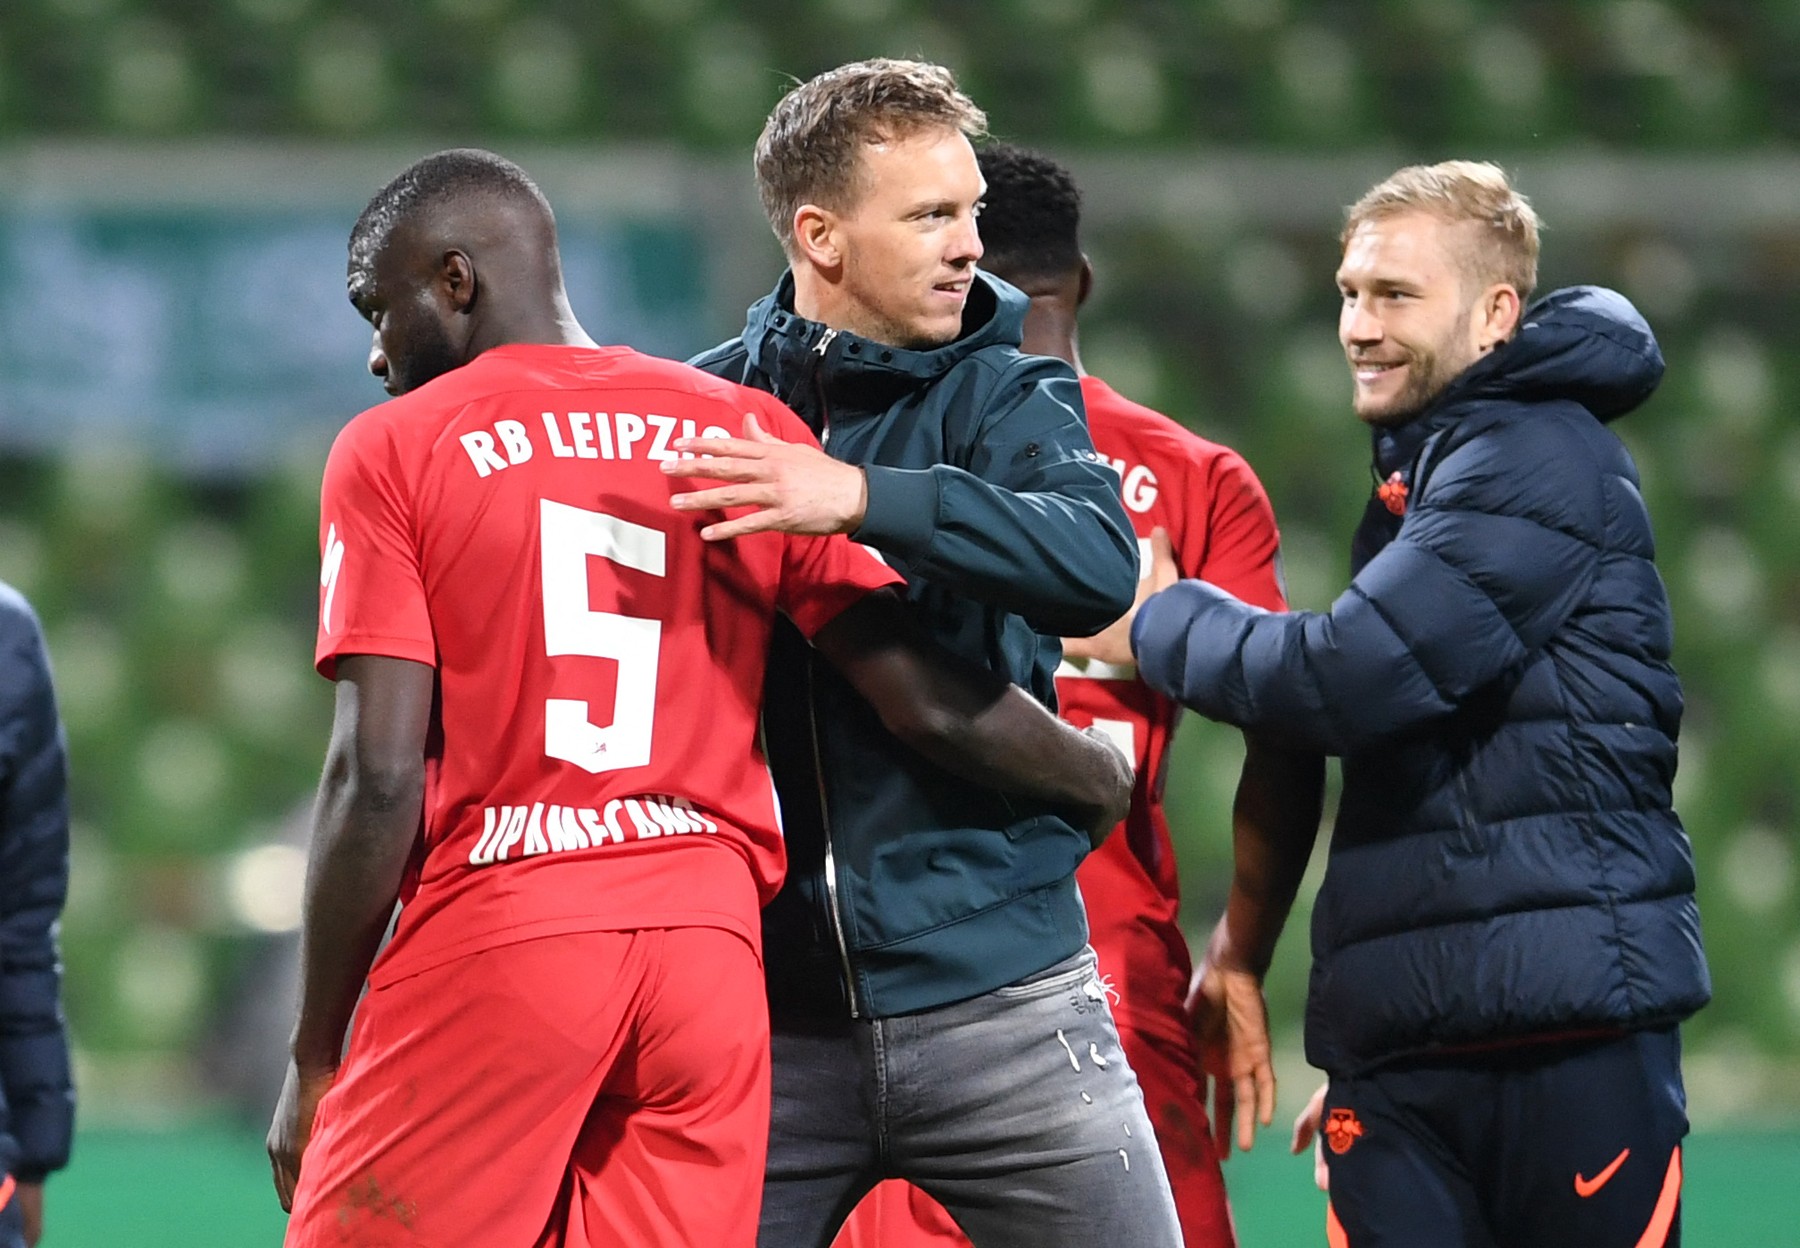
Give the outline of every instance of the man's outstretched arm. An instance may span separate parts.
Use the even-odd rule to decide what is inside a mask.
[[[1068,726],[1022,690],[991,671],[955,655],[929,639],[909,609],[892,591],[879,591],[842,612],[813,637],[813,643],[877,711],[890,733],[937,765],[974,783],[1057,806],[1097,846],[1127,813],[1133,781],[1130,763],[1108,740]]]
[[[1246,1151],[1253,1145],[1255,1123],[1272,1124],[1276,1089],[1262,986],[1278,940],[1305,871],[1319,828],[1324,780],[1323,759],[1319,755],[1282,749],[1247,733],[1245,759],[1232,810],[1234,872],[1225,913],[1215,929],[1190,990],[1188,1007],[1207,1074],[1213,1079],[1213,1126],[1220,1157],[1229,1156],[1234,1115],[1241,1109],[1236,1132],[1238,1146]]]
[[[1046,357],[1021,357],[997,391],[1007,396],[981,417],[968,468],[942,463],[922,468],[840,464],[809,440],[781,441],[778,416],[747,421],[744,439],[679,439],[674,448],[700,457],[667,461],[662,468],[672,476],[724,483],[673,497],[677,510],[753,507],[755,512],[709,525],[702,535],[713,541],[768,529],[808,535],[844,533],[906,564],[916,574],[962,595],[1016,613],[1045,635],[1088,636],[1114,621],[1132,606],[1138,562],[1115,471],[1096,456],[1086,427],[1077,379],[1066,364]]]
[[[1365,564],[1327,612],[1272,613],[1244,603],[1215,584],[1185,580],[1145,601],[1133,624],[1132,642],[1145,683],[1207,716],[1301,749],[1342,755],[1452,714],[1477,692],[1519,671],[1564,625],[1598,576],[1605,509],[1598,489],[1562,493],[1555,488],[1570,475],[1556,464],[1582,455],[1584,448],[1521,426],[1485,434],[1448,453],[1413,500],[1396,538]]]
[[[405,868],[419,834],[424,788],[424,751],[435,682],[433,668],[410,660],[348,654],[338,659],[335,719],[315,807],[303,910],[300,999],[289,1068],[267,1141],[276,1188],[284,1209],[289,1209],[318,1103],[335,1079],[350,1019],[396,902]]]

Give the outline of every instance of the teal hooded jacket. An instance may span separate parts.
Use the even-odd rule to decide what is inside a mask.
[[[867,513],[854,538],[877,551],[902,576],[921,620],[942,645],[1007,677],[1053,707],[1059,635],[1092,635],[1127,612],[1135,594],[1139,559],[1114,470],[1093,451],[1076,373],[1062,361],[1018,350],[1027,300],[1021,291],[978,272],[957,341],[928,351],[891,347],[807,320],[794,313],[792,276],[750,310],[744,334],[691,361],[704,371],[775,394],[804,418],[834,458],[866,467]],[[789,859],[788,882],[764,915],[765,963],[776,1017],[887,1017],[956,1002],[1014,982],[1077,952],[1087,940],[1085,913],[1073,879],[1088,838],[1053,812],[958,779],[913,754],[884,730],[876,714],[790,627],[781,628],[772,647],[764,709],[765,743],[781,804]]]

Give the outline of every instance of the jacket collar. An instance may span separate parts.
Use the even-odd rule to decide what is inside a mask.
[[[1371,429],[1376,473],[1379,480],[1384,480],[1394,472],[1405,472],[1418,454],[1424,443],[1431,435],[1454,421],[1457,411],[1434,403],[1424,413],[1403,425],[1395,427],[1376,426]]]
[[[963,332],[956,340],[937,348],[915,350],[883,344],[846,331],[835,331],[794,311],[794,280],[791,271],[784,274],[774,291],[749,308],[743,339],[756,366],[771,379],[775,394],[785,396],[819,374],[836,401],[860,395],[868,399],[871,408],[886,409],[880,396],[929,384],[969,357],[990,346],[1018,346],[1029,301],[1021,291],[991,275],[977,269],[963,317]]]

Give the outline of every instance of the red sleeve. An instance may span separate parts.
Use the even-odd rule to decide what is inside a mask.
[[[395,449],[383,424],[360,417],[339,434],[328,459],[322,484],[320,529],[321,551],[320,612],[315,659],[318,670],[329,679],[335,676],[336,658],[346,654],[370,654],[436,665],[436,646],[426,601],[408,495],[400,476]]]
[[[840,535],[825,537],[788,536],[785,550],[781,592],[777,605],[809,639],[845,610],[873,591],[905,583],[873,551]]]
[[[785,535],[778,607],[809,639],[843,611],[874,590],[905,583],[874,551],[839,535],[820,537]],[[768,430],[786,441],[819,445],[809,429],[793,412],[773,397],[757,393],[762,410],[757,413]]]
[[[1279,566],[1279,537],[1273,510],[1263,487],[1245,460],[1235,452],[1223,448],[1209,463],[1201,485],[1204,497],[1189,499],[1188,514],[1206,516],[1206,532],[1195,534],[1190,527],[1184,548],[1176,553],[1183,575],[1198,578],[1223,588],[1243,601],[1272,610],[1286,610],[1285,588]]]

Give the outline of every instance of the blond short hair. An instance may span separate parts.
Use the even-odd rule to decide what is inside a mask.
[[[756,186],[773,229],[784,250],[793,253],[793,217],[802,204],[813,203],[836,210],[847,210],[861,191],[858,181],[862,148],[938,127],[958,131],[973,140],[986,134],[985,113],[959,90],[950,70],[931,63],[881,58],[847,64],[819,75],[787,92],[771,113],[755,147]]]
[[[1427,212],[1453,223],[1467,223],[1476,227],[1476,244],[1459,256],[1466,273],[1478,283],[1508,282],[1526,302],[1537,284],[1540,220],[1527,199],[1512,186],[1505,171],[1493,163],[1456,160],[1430,165],[1416,165],[1403,168],[1364,194],[1348,211],[1341,241],[1346,247],[1352,234],[1365,223],[1408,212]]]

